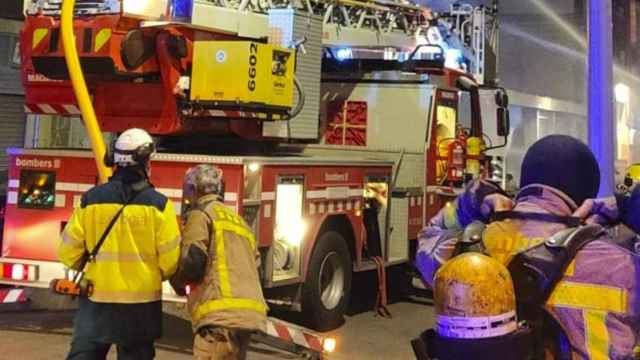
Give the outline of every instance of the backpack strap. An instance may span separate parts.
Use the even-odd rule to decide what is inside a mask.
[[[554,345],[555,358],[562,360],[569,360],[572,352],[566,348],[567,341],[566,336],[559,325],[546,311],[544,306],[556,285],[562,278],[570,264],[575,258],[579,250],[589,243],[599,238],[606,231],[601,225],[587,225],[575,228],[571,228],[560,231],[547,239],[545,242],[518,254],[509,263],[508,268],[513,280],[517,303],[518,313],[520,320],[526,320],[534,330],[536,346],[539,351],[539,356],[543,357],[542,349],[550,343],[544,339],[553,339]]]
[[[589,243],[599,238],[606,231],[601,225],[586,225],[576,228],[571,228],[560,231],[549,238],[543,243],[518,254],[514,256],[508,267],[512,276],[516,292],[516,296],[519,301],[528,303],[532,305],[540,306],[546,302],[555,286],[561,279],[569,265],[575,258],[579,250]]]
[[[636,254],[640,254],[640,236],[628,226],[623,224],[618,225],[608,229],[608,233],[611,239],[612,243],[631,252]]]

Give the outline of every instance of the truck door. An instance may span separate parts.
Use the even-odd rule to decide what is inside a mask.
[[[459,126],[458,115],[458,101],[459,99],[457,91],[453,91],[437,89],[432,114],[428,147],[425,153],[426,161],[427,198],[426,215],[426,220],[435,215],[440,208],[449,200],[433,189],[436,187],[451,185],[448,181],[448,175],[453,174],[460,169],[453,169],[452,166],[459,166],[461,168],[465,165],[459,163],[455,153],[450,153],[450,150],[455,150],[457,138],[457,131]]]

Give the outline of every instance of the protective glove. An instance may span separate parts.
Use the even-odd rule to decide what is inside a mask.
[[[606,197],[608,198],[594,199],[586,199],[583,203],[573,214],[573,216],[582,219],[587,224],[598,224],[604,226],[613,225],[621,220],[621,213],[619,207],[618,201],[616,197]]]
[[[493,183],[488,181],[481,180],[472,182],[466,189],[464,193],[459,196],[457,200],[457,219],[462,229],[474,221],[488,222],[494,212],[511,210],[515,204],[500,187]]]

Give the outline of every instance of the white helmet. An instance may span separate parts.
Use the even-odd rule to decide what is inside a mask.
[[[150,135],[144,130],[135,128],[124,131],[118,138],[111,152],[111,166],[116,165],[120,167],[124,167],[145,164],[150,160],[151,155],[155,153],[155,145]]]

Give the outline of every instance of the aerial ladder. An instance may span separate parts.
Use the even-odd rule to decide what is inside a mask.
[[[102,129],[118,133],[133,123],[159,136],[200,132],[229,133],[248,139],[274,138],[266,135],[259,123],[290,119],[298,115],[298,123],[317,118],[314,99],[304,94],[313,93],[322,74],[321,59],[331,57],[339,59],[380,58],[403,61],[419,46],[428,44],[432,56],[441,56],[449,70],[470,74],[480,86],[485,78],[485,39],[494,37],[495,9],[484,7],[454,6],[447,12],[439,13],[405,0],[378,0],[374,1],[250,0],[234,1],[220,0],[168,1],[110,0],[98,1],[78,0],[75,6],[77,43],[83,68]],[[210,83],[212,79],[192,74],[210,70],[198,65],[205,47],[196,44],[213,41],[252,41],[261,45],[270,44],[285,51],[294,47],[293,56],[280,57],[282,69],[295,68],[295,73],[285,71],[280,74],[285,84],[295,90],[295,99],[248,96],[238,101],[238,95],[218,97],[198,90],[198,81]],[[79,110],[66,81],[68,77],[62,50],[58,20],[62,4],[62,0],[32,0],[27,11],[26,41],[21,45],[25,59],[26,111],[32,113],[55,113],[65,115],[78,115]],[[316,135],[298,135],[290,131],[283,137],[305,140]],[[129,101],[142,96],[148,99],[144,107]],[[300,100],[307,100],[306,112],[299,113]],[[254,120],[251,126],[242,120]]]

